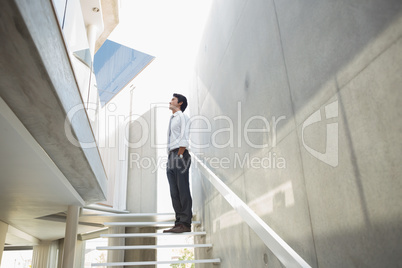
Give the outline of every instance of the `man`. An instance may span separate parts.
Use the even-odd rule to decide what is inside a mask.
[[[175,93],[169,104],[169,108],[173,114],[170,119],[168,130],[168,137],[167,148],[168,154],[167,173],[170,189],[170,193],[173,207],[175,211],[176,220],[173,228],[163,231],[165,232],[180,233],[187,232],[191,232],[192,208],[192,200],[189,185],[189,170],[191,163],[191,157],[188,151],[189,143],[189,117],[183,113],[187,106],[187,100],[185,96]]]

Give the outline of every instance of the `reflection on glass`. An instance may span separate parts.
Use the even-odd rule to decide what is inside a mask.
[[[81,50],[73,52],[73,55],[90,68],[91,68],[92,64],[91,56],[89,48],[87,49]]]

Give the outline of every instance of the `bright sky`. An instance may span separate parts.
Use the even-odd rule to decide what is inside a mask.
[[[136,107],[140,105],[148,105],[141,110],[145,111],[149,109],[149,103],[168,102],[174,92],[188,94],[189,87],[193,72],[194,61],[209,11],[212,0],[173,0],[169,1],[163,0],[120,0],[120,22],[108,39],[156,57],[154,61],[134,80],[135,92],[134,98],[143,100]]]

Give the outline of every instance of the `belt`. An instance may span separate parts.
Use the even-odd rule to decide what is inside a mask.
[[[175,148],[177,149],[173,149],[169,151],[169,154],[174,152],[178,152],[179,148]]]
[[[176,148],[171,150],[170,149],[169,154],[174,152],[178,152],[179,150],[179,148]],[[185,149],[184,153],[188,150],[186,149]]]

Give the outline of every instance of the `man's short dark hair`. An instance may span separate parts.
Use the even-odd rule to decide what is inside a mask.
[[[181,103],[182,101],[182,105],[180,107],[181,111],[184,112],[188,104],[187,101],[186,97],[180,94],[176,93],[175,93],[172,95],[178,99],[178,103]]]

